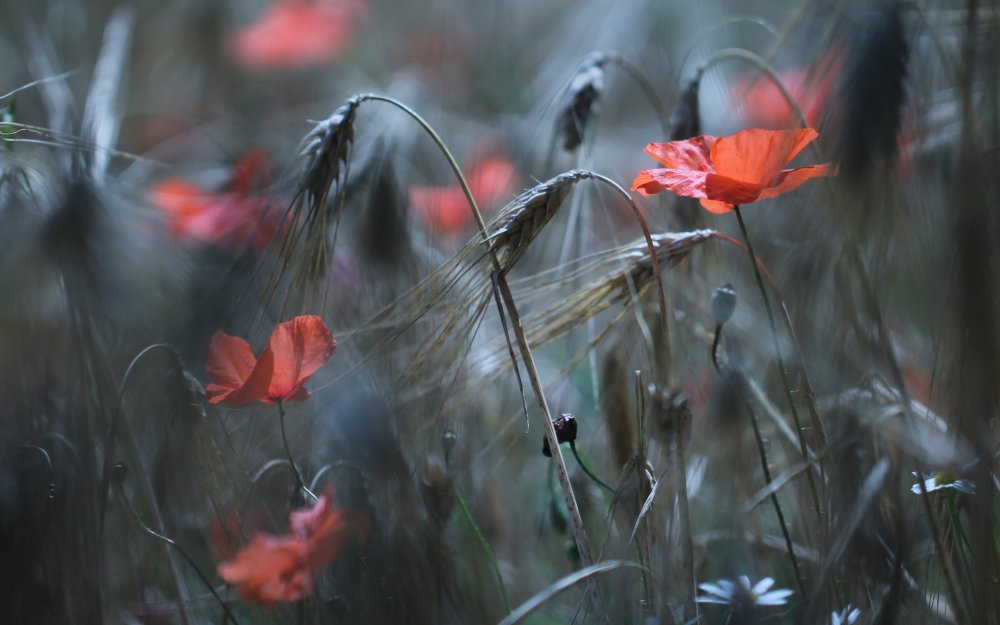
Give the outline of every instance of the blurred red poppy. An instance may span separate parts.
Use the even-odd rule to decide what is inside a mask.
[[[211,403],[241,404],[253,401],[276,402],[305,399],[310,395],[302,385],[331,357],[337,342],[320,317],[307,314],[279,324],[272,333],[268,344],[259,358],[255,358],[249,345],[244,339],[218,331],[213,335],[209,348],[206,370],[213,382],[206,387],[206,395]]]
[[[409,189],[409,202],[416,214],[427,223],[448,234],[458,233],[471,226],[474,221],[466,197],[458,184],[447,186],[414,186]],[[485,210],[512,194],[515,188],[516,168],[508,159],[498,156],[492,156],[479,161],[472,169],[467,178],[470,190],[481,209]]]
[[[300,68],[317,65],[335,58],[344,50],[351,40],[356,19],[364,15],[367,9],[362,0],[276,0],[254,23],[232,34],[229,41],[230,53],[246,67],[258,69]]]
[[[266,195],[253,193],[254,182],[266,177],[267,160],[263,150],[258,149],[250,152],[235,165],[229,191],[214,194],[185,179],[169,178],[155,185],[150,193],[151,202],[168,216],[170,230],[176,238],[191,238],[238,248],[248,241],[252,249],[259,252],[270,243],[279,228],[286,206],[283,201],[271,201]]]
[[[793,190],[811,178],[835,175],[835,168],[830,163],[790,169],[781,169],[819,134],[813,129],[779,130],[748,129],[729,136],[720,138],[704,135],[681,141],[649,144],[644,151],[666,167],[640,171],[631,187],[646,196],[667,190],[682,196],[699,198],[703,207],[714,213],[728,212],[738,205],[773,197]]]
[[[346,511],[334,508],[332,502],[332,486],[311,508],[292,512],[290,516],[291,533],[281,536],[259,535],[230,561],[219,564],[218,573],[227,583],[238,585],[241,598],[245,601],[270,606],[277,602],[294,602],[311,595],[314,587],[314,575],[337,557],[349,538],[365,539],[367,524],[360,528]]]
[[[827,111],[832,93],[842,67],[842,53],[828,53],[811,66],[791,68],[778,72],[778,77],[805,118],[809,126],[814,128],[820,126]],[[772,129],[799,128],[801,123],[778,86],[767,76],[756,74],[740,81],[732,93],[734,101],[743,103],[748,121],[755,126]]]

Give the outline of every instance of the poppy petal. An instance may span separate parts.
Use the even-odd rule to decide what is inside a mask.
[[[226,400],[234,392],[240,389],[251,376],[257,362],[248,343],[244,339],[226,334],[220,330],[213,335],[209,347],[206,367],[206,371],[213,381],[206,388],[206,393],[211,403],[218,403]]]
[[[782,171],[774,182],[772,186],[762,191],[759,197],[761,199],[773,197],[787,192],[793,190],[812,178],[834,176],[837,172],[836,167],[830,164],[821,164]]]
[[[774,131],[759,129],[748,129],[729,136],[720,138],[712,144],[710,158],[716,172],[723,176],[747,183],[766,185],[776,177],[783,166],[794,158],[802,148],[817,137],[818,133],[810,128],[793,130]]]
[[[706,199],[703,198],[699,200],[702,207],[714,214],[721,214],[734,210],[734,205],[723,201]]]
[[[730,204],[738,205],[751,203],[760,198],[763,190],[762,185],[750,183],[717,174],[708,174],[705,183],[705,193],[703,197],[723,201]]]
[[[332,334],[320,317],[312,315],[298,317],[278,325],[272,333],[266,353],[270,353],[273,358],[273,368],[267,393],[267,397],[273,401],[279,401],[301,398],[300,392],[304,382],[327,361],[335,349],[336,341]]]
[[[218,573],[227,583],[237,585],[244,601],[270,606],[277,602],[293,602],[310,595],[313,589],[312,576],[306,562],[306,546],[304,542],[295,538],[279,538],[267,536],[258,536],[231,561],[218,564]]]
[[[667,168],[676,168],[694,170],[712,171],[713,169],[710,159],[711,148],[718,139],[709,135],[701,135],[686,140],[663,143],[649,143],[644,151]]]
[[[633,188],[646,196],[666,189],[678,195],[689,197],[706,198],[706,179],[710,174],[706,171],[702,171],[682,169],[652,169],[641,171],[633,183]]]

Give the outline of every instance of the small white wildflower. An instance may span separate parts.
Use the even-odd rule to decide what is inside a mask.
[[[793,590],[785,589],[770,590],[774,583],[774,579],[770,577],[765,577],[752,586],[749,579],[746,575],[738,577],[738,584],[726,579],[721,579],[714,583],[705,583],[699,584],[698,588],[707,594],[697,597],[697,602],[718,604],[736,607],[747,605],[766,606],[785,605],[787,598],[793,594]]]
[[[975,484],[969,480],[962,479],[958,479],[954,471],[948,470],[944,470],[931,474],[923,474],[924,489],[928,492],[933,492],[939,490],[953,490],[968,494],[975,494],[976,490]],[[911,491],[916,494],[921,494],[920,484],[918,483],[911,486]],[[914,472],[911,474],[921,480],[921,477],[918,473]]]
[[[838,612],[831,613],[830,625],[853,625],[858,619],[861,613],[859,609],[854,608],[849,604]]]

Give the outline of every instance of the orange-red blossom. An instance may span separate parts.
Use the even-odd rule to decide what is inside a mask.
[[[362,540],[367,536],[367,523],[343,510],[333,508],[331,487],[311,508],[290,512],[290,533],[281,536],[259,535],[231,560],[218,565],[218,574],[229,584],[238,586],[241,598],[247,602],[270,606],[277,602],[294,602],[309,596],[313,593],[315,574],[335,559],[350,537]]]
[[[243,339],[218,331],[213,335],[209,348],[206,369],[213,382],[206,387],[206,395],[211,403],[241,404],[253,401],[274,402],[306,399],[310,393],[302,385],[331,357],[337,342],[320,317],[307,314],[279,324],[272,333],[268,344],[259,358],[255,357],[248,343]]]
[[[830,163],[790,169],[783,169],[804,147],[819,135],[814,129],[782,130],[747,129],[730,136],[718,138],[704,135],[681,141],[648,144],[645,151],[665,167],[640,171],[631,187],[646,196],[666,190],[682,196],[699,198],[702,206],[713,213],[725,213],[740,205],[776,196],[793,190],[811,178],[835,175],[835,169]]]

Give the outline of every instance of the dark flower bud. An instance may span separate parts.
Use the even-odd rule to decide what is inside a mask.
[[[565,413],[558,417],[553,419],[552,423],[555,430],[558,443],[572,442],[576,440],[578,428],[576,418],[571,414]],[[543,437],[543,444],[542,453],[547,457],[551,457],[552,453],[548,443],[548,439]]]

